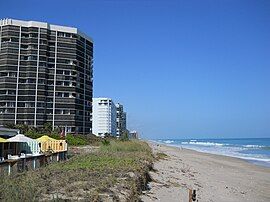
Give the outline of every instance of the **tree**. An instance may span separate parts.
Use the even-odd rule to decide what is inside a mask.
[[[28,125],[22,124],[17,124],[19,125],[15,125],[15,128],[20,130],[20,133],[24,134],[25,133],[29,130],[29,129]]]
[[[49,133],[51,133],[53,129],[52,124],[53,123],[46,122],[44,125],[44,132]]]

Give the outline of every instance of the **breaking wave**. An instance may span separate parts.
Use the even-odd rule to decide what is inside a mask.
[[[165,140],[164,143],[168,144],[173,143],[175,142],[172,140]]]
[[[181,144],[197,145],[208,146],[224,146],[229,144],[216,143],[214,142],[200,142],[194,141],[191,141],[187,142],[181,142]]]
[[[261,148],[265,146],[257,145],[245,145],[242,147],[249,148]]]

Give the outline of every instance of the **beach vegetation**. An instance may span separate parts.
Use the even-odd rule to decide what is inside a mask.
[[[103,146],[107,146],[110,145],[110,141],[107,139],[103,139],[101,142]]]
[[[125,131],[120,137],[120,140],[123,141],[128,141],[129,140],[129,136],[128,132]]]
[[[146,143],[138,141],[126,141],[112,140],[109,145],[101,144],[99,150],[91,153],[75,155],[67,161],[51,164],[34,171],[30,171],[9,176],[1,176],[0,181],[1,190],[0,197],[0,201],[18,201],[57,200],[78,200],[103,201],[109,197],[119,201],[119,193],[121,192],[131,200],[135,200],[141,189],[142,184],[147,184],[147,174],[151,166],[154,159],[150,148]]]
[[[169,156],[166,154],[162,152],[159,152],[155,154],[155,159],[158,160],[164,160],[168,158]]]

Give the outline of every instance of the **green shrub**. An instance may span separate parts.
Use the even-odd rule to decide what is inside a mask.
[[[77,135],[73,135],[69,134],[66,136],[66,138],[68,145],[79,146],[87,145],[88,143],[86,138],[82,136]]]
[[[128,141],[129,140],[129,136],[127,132],[125,132],[120,136],[120,140],[123,141]]]
[[[163,160],[168,158],[168,155],[164,153],[158,152],[155,157],[157,161],[158,160]]]
[[[103,141],[102,139],[102,144],[103,146],[107,146],[110,145],[110,141],[106,139],[104,139]]]

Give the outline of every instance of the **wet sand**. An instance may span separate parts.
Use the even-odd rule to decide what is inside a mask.
[[[188,190],[192,189],[197,191],[197,201],[230,202],[239,202],[243,201],[260,202],[270,202],[270,168],[263,167],[255,165],[243,160],[236,158],[198,152],[191,150],[172,147],[151,142],[147,143],[152,147],[154,154],[160,153],[164,153],[169,156],[165,159],[161,160],[154,163],[154,171],[150,173],[153,181],[149,183],[150,190],[143,192],[141,199],[146,202],[151,201],[162,201],[166,202],[183,201],[188,201]]]

